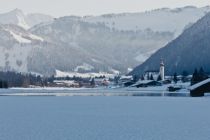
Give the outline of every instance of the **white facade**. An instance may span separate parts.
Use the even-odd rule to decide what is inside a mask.
[[[162,81],[166,80],[165,79],[165,73],[164,64],[163,60],[161,60],[160,67],[160,76]]]

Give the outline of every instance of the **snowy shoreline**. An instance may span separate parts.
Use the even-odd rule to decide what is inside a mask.
[[[74,88],[11,88],[9,89],[1,89],[0,92],[0,96],[174,96],[179,97],[177,96],[184,97],[189,97],[190,93],[186,90],[177,92],[170,92],[166,90],[162,89],[155,89],[157,90],[151,89],[146,89],[128,88],[124,88],[108,89],[110,88],[92,89],[82,88],[78,89]]]

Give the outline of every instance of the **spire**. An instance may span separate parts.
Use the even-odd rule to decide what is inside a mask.
[[[161,59],[160,64],[160,66],[164,66],[164,62],[162,57]]]

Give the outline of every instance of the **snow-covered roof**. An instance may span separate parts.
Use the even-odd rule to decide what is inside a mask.
[[[75,81],[71,80],[54,80],[55,83],[60,83],[71,84],[75,84]]]
[[[191,86],[191,87],[188,89],[193,90],[201,86],[210,82],[210,78],[208,79],[207,79],[203,81]]]
[[[75,77],[73,76],[77,77],[88,78],[93,77],[97,77],[104,76],[108,78],[113,78],[114,76],[114,74],[104,73],[106,72],[93,73],[95,72],[89,73],[85,73],[71,72],[65,72],[58,70],[56,70],[56,74],[55,77],[68,77],[66,76],[71,77]]]
[[[132,76],[124,76],[126,75],[122,76],[121,75],[120,80],[129,79],[129,80],[133,78]]]

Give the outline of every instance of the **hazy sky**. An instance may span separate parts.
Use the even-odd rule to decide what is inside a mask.
[[[173,8],[178,7],[182,7],[188,5],[192,5],[200,7],[203,6],[210,5],[210,0],[0,0],[0,13],[6,12],[16,8],[22,9],[25,13],[42,13],[49,14],[56,17],[60,16],[69,15],[98,15],[108,13],[133,12],[137,12],[154,9],[165,7]]]

